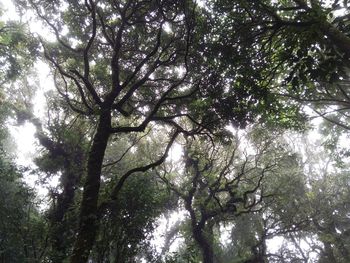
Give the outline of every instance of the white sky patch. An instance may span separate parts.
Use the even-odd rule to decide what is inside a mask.
[[[11,0],[0,0],[0,5],[4,10],[3,14],[1,17],[2,20],[7,21],[13,20],[14,21],[18,21],[27,22],[29,25],[31,32],[39,35],[48,41],[55,41],[56,39],[54,33],[49,30],[47,26],[44,26],[42,22],[37,20],[37,16],[34,12],[30,10],[26,10],[26,11],[21,18],[19,16],[14,5]]]
[[[170,23],[166,22],[166,24],[165,22],[163,28],[165,32],[170,34],[171,32],[172,34],[172,29]]]
[[[56,40],[55,36],[51,31],[35,18],[37,16],[32,12],[27,12],[26,15],[25,19],[26,21],[30,21],[30,29],[32,32],[37,34],[44,38],[44,39],[48,41],[53,42]]]
[[[17,164],[24,166],[30,166],[30,167],[34,165],[32,159],[36,152],[36,149],[34,135],[36,131],[36,130],[33,124],[26,122],[26,123],[20,126],[10,126],[11,135],[13,136],[15,143],[16,143],[19,150],[17,152],[17,156],[16,160]]]
[[[231,223],[227,224],[220,224],[220,228],[219,226],[220,232],[220,239],[219,239],[221,244],[225,246],[227,244],[231,241],[232,235],[231,236],[233,224],[229,224]]]
[[[179,221],[183,222],[186,217],[186,213],[188,213],[184,210],[179,210],[173,212],[166,216],[162,215],[158,220],[158,226],[155,230],[154,233],[154,237],[152,241],[151,242],[152,245],[156,246],[156,249],[158,253],[160,253],[162,249],[162,245],[164,245],[166,233]],[[170,248],[169,252],[171,253],[177,251],[180,245],[183,240],[180,238],[176,238],[171,245]]]
[[[9,126],[9,129],[14,140],[17,146],[15,162],[20,166],[26,167],[31,170],[24,172],[24,180],[26,184],[30,187],[34,188],[40,199],[44,199],[44,198],[48,193],[48,189],[44,187],[38,183],[39,177],[37,173],[33,173],[34,169],[37,168],[33,160],[37,153],[37,145],[34,134],[35,134],[36,130],[35,126],[31,123],[27,122],[20,126]],[[42,209],[46,207],[46,203],[43,203]],[[54,181],[55,185],[59,182]]]
[[[203,0],[197,0],[196,2],[198,6],[203,8],[203,7],[207,6],[205,4],[205,1]]]
[[[14,140],[17,146],[15,162],[20,166],[26,167],[30,169],[30,170],[24,172],[23,177],[25,182],[29,187],[34,188],[38,198],[40,199],[39,208],[42,210],[46,210],[49,202],[48,197],[49,189],[57,187],[59,185],[60,175],[50,175],[50,180],[46,181],[46,184],[44,185],[39,182],[40,176],[35,170],[37,167],[35,163],[34,164],[34,159],[37,155],[38,149],[38,143],[35,137],[36,128],[33,124],[29,122],[25,122],[22,126],[9,126],[9,129]]]
[[[174,144],[171,148],[169,152],[169,157],[171,161],[176,162],[180,161],[180,160],[183,155],[183,149],[181,145],[177,143],[174,143]]]
[[[279,236],[276,236],[270,239],[266,240],[266,244],[269,252],[272,253],[277,253],[278,251],[281,247],[282,246],[285,239],[283,237]]]
[[[34,109],[34,115],[38,117],[42,117],[46,114],[45,110],[46,102],[45,93],[51,90],[55,89],[49,66],[45,63],[43,61],[39,61],[35,64],[36,70],[39,74],[38,73],[39,83],[39,87],[37,87],[37,91],[33,101]]]
[[[178,67],[177,68],[176,66],[175,71],[178,75],[179,77],[183,77],[184,76],[186,72],[186,68],[182,66]]]
[[[1,16],[2,20],[7,21],[15,19],[13,18],[17,19],[18,18],[18,14],[16,12],[15,7],[12,2],[13,1],[7,0],[1,0],[0,2],[0,6],[3,10],[3,15]]]

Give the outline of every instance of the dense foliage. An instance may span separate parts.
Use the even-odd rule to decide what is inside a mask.
[[[19,19],[0,23],[0,262],[104,263],[109,262],[169,262],[239,263],[294,262],[344,263],[350,261],[349,150],[347,146],[349,124],[349,73],[350,41],[348,1],[294,0],[273,1],[209,0],[199,2],[188,0],[87,0],[83,1],[15,0]],[[15,163],[16,150],[11,141],[11,128],[30,122],[35,128],[36,145],[31,167],[22,167]],[[49,67],[51,73],[45,80],[56,88],[43,93],[40,80],[40,67]],[[43,115],[34,110],[38,96],[44,97]],[[37,175],[36,187],[30,188],[26,182]],[[44,33],[32,34],[34,22]]]

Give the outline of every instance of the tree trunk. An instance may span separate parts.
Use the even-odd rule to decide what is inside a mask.
[[[79,227],[70,262],[73,263],[86,263],[88,259],[90,252],[93,247],[96,235],[97,225],[97,208],[100,184],[101,170],[105,152],[110,133],[111,121],[111,115],[110,110],[102,110],[100,117],[99,122],[88,157],[87,172],[87,176],[85,181],[81,206]]]
[[[207,221],[206,216],[202,214],[202,218],[198,221],[194,210],[192,207],[192,199],[194,191],[189,195],[189,197],[184,199],[185,203],[185,207],[188,212],[190,213],[191,223],[191,228],[193,237],[199,247],[201,251],[203,263],[214,263],[214,256],[212,244],[205,235],[204,233],[204,229]],[[199,174],[198,172],[197,175],[194,179],[194,182],[192,190],[196,189],[197,181],[197,177]]]
[[[84,162],[83,161],[83,153],[80,147],[76,152],[63,156],[68,159],[65,164],[63,173],[61,178],[62,178],[63,189],[62,193],[58,195],[56,207],[53,210],[50,219],[50,223],[51,227],[50,234],[52,241],[52,254],[50,257],[53,263],[62,263],[67,256],[67,249],[71,244],[65,240],[70,235],[70,231],[74,226],[68,224],[70,223],[65,221],[65,216],[72,205],[74,201],[75,191],[76,187],[82,176],[83,170],[82,172],[81,166]]]
[[[192,229],[193,235],[194,238],[201,250],[203,263],[214,263],[214,256],[213,249],[211,245],[208,241],[204,235],[203,230],[202,228],[196,227]]]

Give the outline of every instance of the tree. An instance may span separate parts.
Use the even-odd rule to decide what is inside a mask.
[[[24,93],[22,89],[18,92],[19,88],[15,85],[19,82],[26,82],[26,77],[34,63],[38,54],[38,43],[29,32],[27,25],[17,21],[3,21],[1,18],[0,23],[0,75],[1,79],[0,86],[0,95],[1,111],[4,111],[7,117],[13,114],[12,110],[14,108],[23,106],[23,101],[19,102],[15,94]],[[3,11],[0,7],[0,16],[2,15]]]
[[[336,147],[328,148],[321,148],[322,142],[317,141],[313,144],[304,140],[299,141],[294,136],[293,141],[294,147],[301,147],[302,156],[290,158],[284,170],[271,180],[267,185],[276,190],[275,195],[264,205],[265,209],[254,215],[246,214],[244,221],[237,223],[255,222],[250,230],[245,231],[235,226],[233,230],[236,235],[232,240],[232,251],[235,251],[236,244],[243,255],[247,255],[251,245],[245,246],[246,240],[255,246],[259,244],[258,240],[254,241],[257,237],[267,240],[276,237],[282,237],[283,242],[274,253],[266,251],[265,257],[271,262],[347,262],[348,251],[346,234],[348,227],[344,220],[347,207],[345,200],[347,195],[347,180],[343,176],[343,171],[349,166],[343,162],[348,160],[344,157],[339,160]]]
[[[149,261],[154,257],[150,241],[156,224],[156,220],[165,209],[169,209],[169,205],[171,197],[158,180],[154,179],[155,175],[148,174],[141,177],[138,176],[132,177],[126,182],[119,195],[118,202],[109,208],[107,213],[104,213],[100,219],[101,223],[96,244],[94,251],[96,262],[105,262],[109,260],[112,262],[136,262],[138,258],[143,258]]]
[[[191,235],[200,249],[203,262],[217,262],[219,258],[219,249],[214,244],[213,227],[223,222],[235,222],[235,218],[242,215],[261,211],[273,196],[277,195],[278,188],[270,185],[274,177],[283,178],[279,171],[284,167],[289,165],[293,158],[283,146],[283,142],[278,139],[268,136],[258,129],[246,137],[234,137],[228,142],[222,142],[206,141],[207,138],[186,138],[184,145],[184,155],[182,163],[178,166],[168,165],[160,172],[160,176],[170,189],[176,193],[182,201],[184,208],[188,211],[191,230]],[[267,253],[262,251],[260,256],[254,252],[255,256],[254,260],[262,263]],[[181,183],[177,180],[182,177]],[[179,170],[182,175],[175,171]]]
[[[33,62],[33,58],[37,56],[38,52],[37,48],[38,44],[33,37],[29,34],[28,30],[25,25],[15,21],[7,21],[5,22],[1,20],[0,23],[0,54],[1,58],[0,67],[0,75],[2,79],[0,85],[1,86],[9,82],[14,81],[21,75],[31,66]],[[3,11],[1,8],[0,15],[2,15]]]
[[[215,112],[220,109],[220,103],[212,99],[222,96],[215,89],[225,90],[225,78],[218,72],[210,72],[211,68],[199,63],[205,60],[193,50],[194,42],[200,35],[194,32],[195,4],[190,1],[107,1],[101,2],[87,1],[83,3],[62,1],[54,5],[50,2],[26,1],[16,1],[23,6],[27,4],[33,8],[40,19],[46,23],[56,37],[57,43],[48,43],[41,37],[45,57],[53,67],[57,90],[74,112],[84,116],[96,126],[87,160],[87,169],[81,207],[79,228],[71,262],[85,262],[94,243],[97,227],[98,199],[100,191],[101,171],[105,152],[111,137],[126,133],[142,133],[152,121],[170,127],[170,142],[158,160],[148,165],[132,169],[123,175],[112,192],[111,200],[115,199],[126,179],[135,172],[143,172],[163,162],[172,143],[179,134],[183,133],[188,135],[202,132],[207,128],[223,127],[229,120],[236,119],[238,124],[253,120],[244,116],[250,111],[246,109],[239,112],[230,110],[232,98],[225,101],[226,107],[218,116]],[[181,124],[186,119],[190,124],[186,127]],[[214,109],[206,112],[205,108]]]
[[[346,152],[342,151],[341,145],[334,144],[334,137],[340,136],[332,133],[332,136],[324,137],[314,143],[317,144],[323,144],[324,148],[315,150],[312,143],[307,148],[307,161],[305,165],[308,173],[307,182],[309,185],[309,189],[307,193],[307,203],[309,208],[308,215],[310,219],[310,228],[305,231],[313,236],[311,250],[319,255],[319,262],[345,262],[349,260],[348,234],[349,226],[347,223],[346,216],[348,208],[347,201],[348,192],[347,188],[348,182],[347,174],[348,166],[348,158]],[[328,128],[335,129],[330,123],[325,123],[324,132],[328,133]],[[327,141],[331,138],[331,142]]]
[[[21,172],[8,159],[1,148],[0,159],[0,179],[1,185],[0,206],[1,210],[0,217],[1,217],[0,232],[1,237],[0,244],[0,262],[30,262],[42,260],[46,249],[45,233],[46,233],[45,225],[39,212],[38,212],[33,191],[22,181],[23,179]]]
[[[282,103],[286,100],[295,107],[300,108],[296,102],[301,102],[313,108],[315,113],[342,127],[347,128],[347,114],[349,104],[347,88],[348,83],[349,51],[350,38],[347,33],[348,11],[347,2],[335,1],[331,4],[324,1],[256,1],[247,3],[246,1],[212,1],[211,9],[216,25],[216,32],[217,38],[216,45],[217,53],[226,56],[225,61],[232,61],[238,50],[246,50],[253,59],[254,69],[261,64],[265,69],[264,74],[266,82],[260,81],[259,86],[268,88]],[[255,75],[254,80],[260,80]],[[339,15],[339,11],[344,11]]]
[[[23,24],[12,21],[5,22],[0,20],[0,75],[1,79],[0,88],[0,193],[0,216],[1,220],[0,227],[0,262],[31,262],[43,260],[45,253],[47,244],[46,235],[46,228],[41,214],[38,208],[38,201],[34,192],[24,181],[24,174],[29,171],[24,167],[18,167],[14,160],[15,156],[14,145],[8,127],[8,119],[15,116],[12,110],[16,103],[10,100],[9,90],[15,82],[21,79],[33,64],[34,58],[37,53],[37,45]],[[4,11],[0,10],[1,15]]]
[[[193,8],[190,2],[183,1],[179,3],[148,1],[129,1],[118,3],[107,1],[99,4],[92,1],[81,3],[65,2],[70,8],[64,9],[48,2],[43,13],[38,3],[31,1],[30,3],[40,18],[46,22],[56,35],[58,42],[56,46],[47,44],[42,40],[46,57],[56,70],[55,81],[59,92],[73,110],[92,119],[97,125],[88,156],[87,169],[81,207],[80,224],[71,262],[86,262],[95,239],[97,224],[97,208],[103,158],[110,135],[128,132],[142,132],[151,121],[167,121],[176,126],[176,122],[172,123],[174,110],[171,102],[187,96],[190,90],[180,91],[187,80],[188,60],[188,52],[190,47],[192,24],[190,17]],[[62,34],[63,25],[69,28],[68,36]],[[54,13],[58,15],[58,19],[53,21],[47,17]],[[186,71],[181,74],[176,74],[176,69]],[[172,29],[167,33],[164,26],[168,26]]]
[[[249,212],[256,207],[268,206],[260,216],[248,218],[262,228],[251,231],[260,237],[242,248],[250,254],[243,260],[267,260],[265,243],[268,236],[269,224],[277,224],[287,231],[292,223],[306,215],[297,211],[288,217],[279,210],[290,203],[288,198],[265,203],[262,192],[279,183],[265,180],[265,173],[275,173],[276,159],[285,154],[273,141],[270,157],[257,155],[255,159],[247,154],[238,157],[237,165],[230,164],[230,159],[237,160],[235,155],[209,157],[205,152],[211,150],[209,142],[213,137],[222,139],[213,151],[227,151],[225,126],[230,123],[242,128],[253,122],[264,122],[266,128],[276,124],[285,127],[300,127],[303,119],[302,105],[296,102],[285,103],[295,90],[297,99],[312,102],[318,112],[326,101],[345,108],[338,111],[346,114],[349,95],[343,85],[325,86],[324,82],[331,84],[342,76],[348,58],[346,27],[348,16],[337,17],[330,21],[332,10],[320,1],[208,1],[206,7],[198,8],[193,1],[154,0],[92,1],[74,1],[18,0],[17,4],[23,8],[31,8],[53,33],[56,41],[47,40],[44,36],[38,36],[44,56],[51,65],[55,83],[60,99],[53,97],[49,116],[55,123],[41,124],[16,105],[12,107],[23,120],[31,119],[38,128],[38,138],[45,151],[37,161],[43,172],[61,174],[61,183],[51,194],[52,205],[48,213],[50,220],[50,261],[62,262],[71,254],[70,262],[87,262],[88,259],[130,261],[140,256],[140,250],[149,247],[140,241],[146,238],[144,231],[151,231],[156,217],[165,210],[164,197],[150,192],[159,184],[155,177],[132,178],[136,174],[153,175],[153,170],[165,162],[172,145],[183,136],[189,143],[185,157],[187,186],[180,189],[165,176],[160,176],[182,199],[190,215],[192,233],[208,262],[212,262],[216,238],[213,229],[225,217]],[[145,188],[137,198],[132,197],[141,182]],[[75,213],[77,207],[80,211],[78,222],[70,216]],[[138,207],[142,213],[131,211],[131,207]],[[331,120],[339,123],[346,115]],[[295,198],[291,200],[292,209],[299,199]],[[244,185],[239,178],[249,176]],[[155,201],[148,210],[147,200]],[[149,139],[156,135],[159,144]],[[107,233],[107,226],[113,226],[111,233]],[[308,84],[308,89],[300,88],[301,84]],[[342,253],[339,245],[334,253]],[[125,225],[125,218],[132,221]],[[262,132],[256,136],[265,138]],[[234,173],[243,170],[242,175]],[[194,146],[199,141],[203,144]]]
[[[35,118],[30,119],[37,126],[37,138],[44,150],[40,156],[35,159],[36,164],[42,173],[45,173],[48,180],[54,175],[60,175],[59,184],[54,189],[50,189],[50,196],[51,202],[48,214],[50,249],[49,256],[52,262],[62,262],[70,254],[72,243],[74,236],[73,234],[76,229],[77,221],[75,218],[78,214],[75,207],[75,203],[79,194],[78,188],[81,186],[81,181],[84,171],[82,168],[86,161],[86,132],[84,123],[76,119],[70,120],[68,114],[55,112],[54,103],[49,104],[50,109],[50,123],[46,127],[46,132],[44,132],[41,123]]]
[[[11,137],[7,125],[7,121],[11,113],[9,104],[5,103],[0,105],[0,196],[0,216],[1,220],[0,227],[0,262],[30,262],[42,260],[44,257],[46,249],[46,228],[41,214],[38,209],[38,203],[34,191],[24,181],[24,174],[29,171],[24,167],[18,167],[14,161],[14,152],[11,148],[15,144],[11,141]]]

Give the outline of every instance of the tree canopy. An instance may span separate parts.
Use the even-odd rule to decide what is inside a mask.
[[[280,262],[348,262],[350,257],[349,237],[348,188],[349,150],[346,144],[350,127],[348,122],[349,98],[348,83],[350,48],[348,1],[294,0],[283,1],[169,0],[86,0],[82,1],[14,0],[19,19],[0,22],[0,167],[1,195],[0,262],[52,262],[56,263],[117,262],[191,262],[219,263]],[[13,159],[17,150],[10,150],[11,126],[21,127],[26,121],[36,128],[36,153],[31,167],[20,167]],[[51,68],[46,83],[53,83],[55,89],[44,92],[37,80],[41,73],[38,64]],[[46,99],[41,106],[46,115],[39,115],[34,109],[35,98],[41,94]],[[30,188],[26,182],[30,174],[38,176],[37,187]],[[43,32],[32,33],[34,22]],[[39,189],[46,189],[44,196],[40,196]]]

